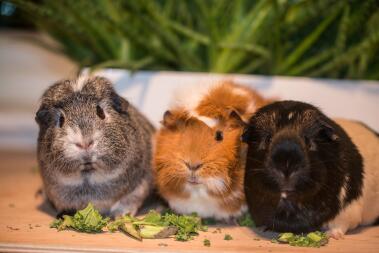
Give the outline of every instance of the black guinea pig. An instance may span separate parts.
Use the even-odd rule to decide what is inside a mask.
[[[245,179],[244,183],[247,202],[253,219],[257,225],[273,231],[301,233],[326,228],[331,236],[335,238],[342,237],[348,230],[356,227],[361,224],[372,224],[379,216],[379,140],[377,135],[371,130],[359,123],[345,120],[333,121],[312,105],[294,101],[283,101],[270,104],[258,110],[251,119],[242,137],[243,141],[248,144],[248,148]]]

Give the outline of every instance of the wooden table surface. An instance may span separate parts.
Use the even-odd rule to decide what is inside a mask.
[[[379,226],[361,228],[345,236],[343,240],[331,240],[327,246],[320,248],[301,248],[271,243],[268,238],[262,237],[252,230],[244,227],[221,227],[221,233],[214,233],[217,227],[210,227],[208,232],[203,232],[193,240],[189,242],[180,242],[170,239],[136,241],[121,233],[86,234],[69,231],[58,232],[54,229],[48,228],[55,214],[48,205],[44,204],[42,196],[36,194],[41,185],[40,179],[36,169],[37,165],[34,153],[0,151],[0,252],[138,252],[270,252],[278,252],[282,253],[293,252],[379,252]],[[212,242],[210,247],[203,246],[203,241],[206,237]],[[228,241],[223,240],[225,234],[230,234],[234,240]]]

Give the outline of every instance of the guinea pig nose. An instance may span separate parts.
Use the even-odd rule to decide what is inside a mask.
[[[75,144],[78,148],[86,150],[93,146],[94,142],[95,141],[91,140],[89,141],[84,141],[75,143]]]
[[[201,168],[203,164],[201,163],[186,163],[188,162],[185,163],[188,169],[192,171],[196,171]]]
[[[297,152],[301,151],[301,144],[296,140],[286,139],[276,142],[273,148],[273,152],[274,154],[280,152],[286,152],[288,153]]]

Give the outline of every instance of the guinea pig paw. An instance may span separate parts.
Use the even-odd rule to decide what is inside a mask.
[[[114,218],[126,215],[127,214],[133,216],[135,216],[137,214],[138,208],[137,208],[133,206],[127,206],[117,205],[117,207],[116,208],[112,208],[111,212],[111,216]]]
[[[335,228],[331,229],[327,231],[327,235],[331,238],[338,240],[340,239],[344,239],[344,234],[345,234],[343,230],[340,228]]]

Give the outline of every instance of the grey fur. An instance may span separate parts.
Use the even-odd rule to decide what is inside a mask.
[[[36,120],[40,128],[38,140],[38,159],[45,190],[47,196],[59,212],[84,208],[87,203],[91,202],[103,213],[108,213],[112,211],[111,215],[117,216],[128,212],[135,214],[150,191],[153,182],[151,166],[153,127],[144,116],[125,100],[115,93],[111,83],[107,79],[99,77],[93,77],[86,80],[81,89],[74,89],[77,80],[67,80],[56,83],[47,89],[41,99],[41,105],[36,115]],[[94,140],[96,144],[92,149],[80,150],[80,157],[76,158],[67,156],[67,137],[68,128],[79,129],[84,140],[94,139],[94,132],[100,132],[100,137]],[[97,156],[97,161],[86,172],[85,162],[93,159]],[[97,105],[105,112],[107,118],[103,119],[97,115]],[[142,182],[144,186],[143,190],[139,189],[138,194],[132,193]],[[113,173],[119,173],[113,178],[105,179]],[[96,175],[100,181],[104,178],[102,182],[92,180]],[[71,179],[80,183],[74,184],[69,183]],[[132,194],[133,198],[128,198],[128,194]],[[132,203],[124,199],[133,199]],[[63,177],[66,181],[62,182]]]

